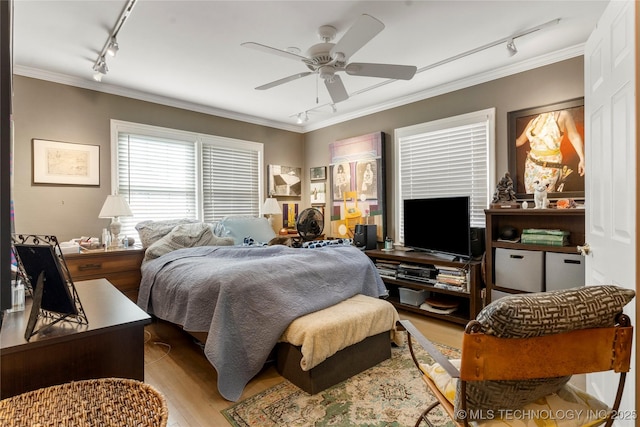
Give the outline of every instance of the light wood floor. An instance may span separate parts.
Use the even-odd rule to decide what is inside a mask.
[[[200,346],[187,334],[171,324],[159,321],[155,321],[146,327],[145,348],[145,381],[155,387],[166,397],[170,415],[168,427],[205,427],[229,425],[220,411],[233,405],[218,394],[216,384],[216,372],[204,355]],[[461,344],[463,326],[435,320],[409,312],[399,311],[400,317],[404,319],[410,319],[423,334],[435,342],[459,348]],[[274,366],[268,366],[247,385],[241,398],[244,399],[283,381],[283,377],[277,373]]]

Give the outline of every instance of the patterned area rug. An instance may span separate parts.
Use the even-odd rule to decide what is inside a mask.
[[[310,395],[289,382],[285,381],[226,409],[221,412],[234,427],[308,426],[341,426],[394,427],[413,426],[419,415],[435,398],[431,395],[411,359],[406,343],[401,347],[393,347],[391,358],[341,383],[315,395]],[[434,425],[450,427],[454,425],[440,408],[436,408],[429,417]],[[449,359],[459,357],[459,350],[444,346],[437,345]],[[431,364],[431,358],[424,352],[419,352],[420,359]]]

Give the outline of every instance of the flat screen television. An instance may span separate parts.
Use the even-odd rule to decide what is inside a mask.
[[[470,200],[470,196],[455,196],[453,197],[444,197],[404,200],[403,208],[404,230],[404,246],[417,250],[425,251],[451,259],[455,257],[471,258]]]

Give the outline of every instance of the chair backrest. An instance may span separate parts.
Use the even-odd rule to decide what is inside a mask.
[[[501,338],[480,332],[480,323],[472,320],[468,325],[463,336],[460,379],[464,381],[505,380],[523,380],[539,378],[548,378],[612,370],[619,373],[628,372],[630,368],[633,328],[627,315],[618,315],[617,326],[576,330],[558,334],[526,338]]]

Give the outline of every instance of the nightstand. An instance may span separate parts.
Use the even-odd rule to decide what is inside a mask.
[[[128,248],[123,248],[111,249],[107,251],[101,250],[69,254],[65,254],[64,258],[72,278],[74,282],[82,280],[105,278],[110,282],[119,290],[136,303],[141,276],[140,266],[144,257],[144,249],[138,246]]]

